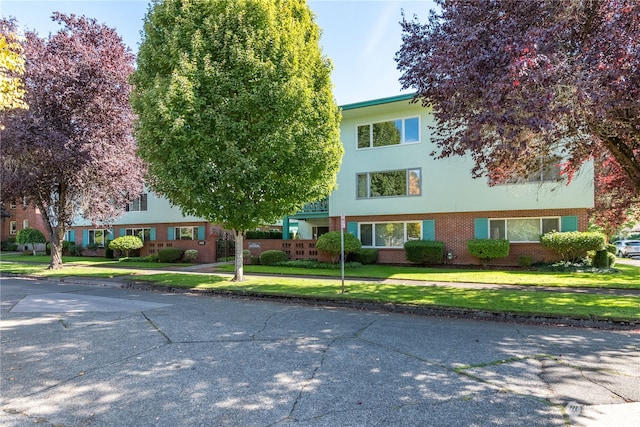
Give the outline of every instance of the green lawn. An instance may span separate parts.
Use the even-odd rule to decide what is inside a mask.
[[[617,273],[565,273],[542,271],[500,271],[476,269],[454,269],[370,265],[345,269],[345,277],[349,278],[378,279],[391,279],[433,282],[484,283],[529,286],[602,288],[619,289],[640,289],[640,268],[623,264],[616,264]],[[311,269],[291,267],[263,266],[259,265],[246,265],[244,269],[245,274],[299,275],[308,276],[341,277],[340,269]],[[233,272],[234,265],[219,266],[218,271]]]
[[[232,265],[220,267],[221,274],[187,274],[179,272],[154,273],[151,268],[161,268],[169,265],[121,262],[99,258],[63,258],[67,264],[63,270],[47,271],[48,257],[3,257],[0,266],[0,272],[55,277],[77,276],[110,278],[123,275],[128,279],[152,282],[160,286],[180,287],[255,294],[391,304],[405,304],[415,306],[477,310],[499,313],[532,314],[542,316],[558,316],[582,319],[589,318],[640,322],[640,296],[599,295],[582,292],[553,292],[536,290],[535,286],[563,286],[573,288],[640,289],[640,268],[621,264],[617,265],[618,273],[561,273],[530,271],[499,271],[380,266],[365,266],[348,269],[344,274],[351,279],[346,285],[347,292],[343,295],[339,269],[307,269],[283,267],[245,266],[246,281],[239,283],[231,281]],[[511,284],[532,286],[531,290],[506,289],[476,289],[472,287],[438,286],[417,286],[408,281]],[[372,279],[386,278],[404,280],[409,283],[401,285],[359,281],[353,278]],[[304,275],[304,279],[293,277],[287,275]],[[250,275],[257,272],[266,275]]]

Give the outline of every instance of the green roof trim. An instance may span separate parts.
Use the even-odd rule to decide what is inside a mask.
[[[391,97],[377,99],[349,104],[344,105],[340,107],[343,110],[348,110],[366,107],[378,105],[395,102],[409,100],[413,99],[416,94],[414,93],[410,93],[408,94],[404,94]]]

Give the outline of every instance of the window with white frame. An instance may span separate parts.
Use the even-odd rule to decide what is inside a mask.
[[[147,211],[147,194],[143,193],[126,206],[126,210],[127,212],[134,211]]]
[[[67,230],[64,232],[63,241],[71,242],[72,240],[72,232],[71,230]]]
[[[196,240],[198,235],[197,231],[197,227],[175,227],[175,240]]]
[[[539,159],[539,166],[534,170],[532,170],[528,176],[524,178],[520,177],[514,177],[506,182],[510,184],[527,183],[557,182],[562,181],[563,177],[561,173],[562,168],[560,163],[561,161],[559,157],[545,157]]]
[[[552,231],[560,231],[560,217],[545,217],[543,218],[516,218],[494,219],[489,219],[489,237],[492,239],[505,239],[511,242],[539,242],[542,235]]]
[[[100,247],[104,247],[108,238],[108,234],[109,234],[108,230],[102,229],[94,229],[92,230],[88,230],[88,245],[96,245]]]
[[[378,172],[370,172],[357,174],[357,198],[371,198],[401,196],[417,196],[421,195],[421,168],[408,169]]]
[[[10,234],[12,235],[16,235],[17,233],[17,225],[16,221],[10,221]]]
[[[151,238],[151,229],[149,228],[128,228],[126,229],[125,230],[125,235],[130,236],[135,236],[139,237],[142,241],[149,241]]]
[[[23,222],[23,229],[26,228],[30,227],[29,226],[29,221],[28,219],[24,219]]]
[[[403,247],[405,242],[411,240],[417,240],[421,239],[421,222],[418,221],[414,222],[389,222],[359,223],[359,235],[361,242],[364,247],[375,247],[379,248],[398,247]]]
[[[411,117],[381,122],[362,124],[357,126],[357,148],[362,149],[420,142],[420,122],[419,117]]]

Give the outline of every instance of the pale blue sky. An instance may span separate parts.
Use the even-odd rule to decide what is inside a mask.
[[[401,44],[401,30],[399,24],[402,8],[409,19],[416,13],[422,22],[426,20],[429,9],[435,7],[431,0],[411,1],[389,0],[308,0],[308,4],[316,14],[316,21],[323,31],[321,43],[325,54],[330,57],[334,65],[333,78],[335,100],[341,105],[391,96],[409,92],[400,90],[399,72],[393,59]],[[87,16],[116,29],[126,43],[135,52],[140,39],[140,33],[149,2],[145,0],[77,0],[73,1],[39,0],[0,0],[0,13],[5,17],[14,16],[23,28],[34,29],[43,37],[60,28],[49,19],[53,11]]]

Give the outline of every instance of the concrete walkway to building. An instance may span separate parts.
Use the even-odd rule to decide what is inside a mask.
[[[60,281],[1,277],[0,282],[0,326],[2,342],[0,372],[0,424],[7,427],[42,426],[362,426],[537,426],[636,427],[640,415],[640,331],[558,327],[413,315],[207,295],[120,288],[118,283]]]

